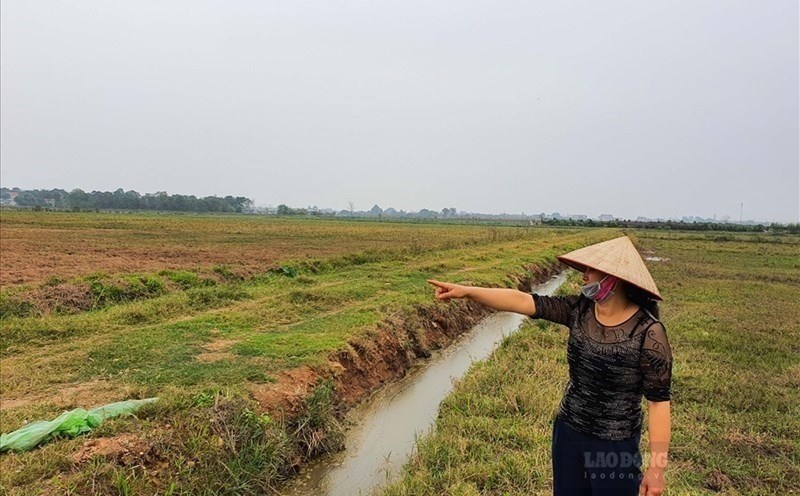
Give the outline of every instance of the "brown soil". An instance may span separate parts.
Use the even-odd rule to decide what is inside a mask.
[[[22,398],[18,399],[0,399],[0,411],[8,409],[11,409],[27,405],[34,401],[32,398]]]
[[[210,363],[234,359],[235,355],[231,353],[227,352],[206,352],[198,355],[194,358],[199,362],[204,363]]]
[[[112,459],[123,465],[129,465],[138,464],[144,459],[148,458],[153,448],[152,444],[133,434],[123,434],[109,438],[99,438],[86,441],[82,447],[70,457],[75,465],[80,465],[84,463],[94,456],[102,457],[108,459]]]
[[[220,352],[225,351],[229,349],[238,342],[238,340],[224,339],[217,339],[203,345],[202,347],[209,352]]]
[[[231,353],[227,352],[208,352],[206,353],[201,353],[194,358],[199,362],[204,363],[210,363],[234,359],[235,355]]]
[[[217,339],[202,346],[205,351],[196,356],[195,359],[200,362],[207,363],[233,359],[234,355],[228,351],[232,346],[239,341],[236,340]]]
[[[55,386],[52,390],[21,398],[3,399],[0,403],[0,410],[12,409],[34,403],[49,403],[61,408],[90,408],[121,400],[127,397],[128,389],[106,381],[93,380],[89,382]]]
[[[388,224],[380,226],[355,223],[344,225],[333,222],[308,223],[268,218],[165,215],[20,214],[5,216],[0,220],[0,244],[2,248],[2,263],[0,267],[0,283],[4,287],[41,283],[54,276],[67,280],[97,272],[113,275],[127,273],[151,273],[166,269],[207,269],[216,265],[228,265],[237,273],[244,276],[256,274],[287,260],[321,259],[373,250],[396,250],[414,243],[424,248],[439,246],[447,240],[456,241],[482,239],[482,233],[471,228],[442,230],[435,227],[400,228]]]
[[[302,366],[279,373],[276,382],[263,386],[258,386],[253,389],[253,395],[263,410],[279,417],[289,416],[297,412],[301,409],[303,402],[309,395],[313,388],[322,377],[320,373],[306,366]]]
[[[731,487],[732,482],[729,476],[719,471],[715,470],[710,473],[705,480],[704,485],[707,489],[717,492],[723,491]]]
[[[2,286],[9,286],[41,282],[54,275],[66,279],[98,272],[110,274],[156,272],[160,270],[194,268],[225,264],[244,275],[262,271],[288,255],[293,258],[322,257],[339,253],[334,249],[322,250],[318,247],[286,246],[279,242],[267,243],[244,242],[237,244],[224,239],[204,239],[203,244],[187,242],[182,239],[169,239],[169,232],[134,231],[125,233],[101,229],[85,229],[81,230],[3,227]]]
[[[741,449],[753,452],[757,452],[766,457],[773,457],[781,455],[785,455],[790,458],[794,452],[794,447],[790,445],[783,445],[774,441],[768,436],[745,433],[737,429],[730,432],[726,435],[726,439],[731,443]]]

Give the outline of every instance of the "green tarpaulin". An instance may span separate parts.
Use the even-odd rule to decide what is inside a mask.
[[[55,437],[60,436],[74,437],[90,431],[101,424],[106,419],[125,414],[131,414],[143,405],[156,401],[157,397],[140,400],[129,400],[109,404],[88,410],[80,408],[64,412],[52,421],[36,421],[10,433],[4,433],[0,435],[0,452],[11,451],[26,451]]]

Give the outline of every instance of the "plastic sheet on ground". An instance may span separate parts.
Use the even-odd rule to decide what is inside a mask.
[[[131,414],[144,405],[155,401],[159,398],[150,398],[141,400],[126,400],[105,405],[88,410],[81,408],[77,408],[63,413],[53,420],[33,422],[13,432],[0,434],[0,452],[11,451],[25,451],[59,436],[74,437],[88,432],[100,425],[105,419],[127,414]]]

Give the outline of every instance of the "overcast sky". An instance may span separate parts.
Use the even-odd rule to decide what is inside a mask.
[[[1,183],[6,187],[112,190],[120,187],[145,192],[247,196],[260,205],[279,205],[369,209],[374,204],[408,210],[451,208],[488,213],[550,212],[660,217],[694,215],[738,218],[744,202],[744,219],[797,222],[800,215],[798,0],[585,1],[433,1],[169,0],[107,1],[9,0],[1,2],[2,107]]]

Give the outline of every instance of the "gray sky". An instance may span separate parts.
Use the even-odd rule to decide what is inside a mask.
[[[484,212],[550,212],[662,217],[694,215],[738,218],[742,201],[745,219],[797,222],[800,214],[798,2],[786,0],[588,1],[306,1],[104,0],[57,1],[15,0],[2,2],[2,184],[9,187],[113,190],[249,196],[259,204],[326,207],[368,209],[374,204],[408,210],[451,208]]]

